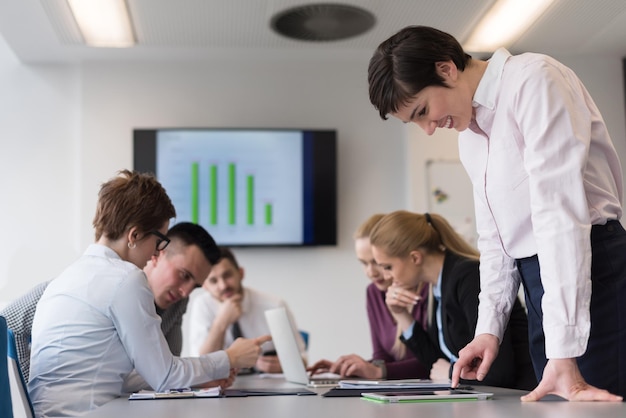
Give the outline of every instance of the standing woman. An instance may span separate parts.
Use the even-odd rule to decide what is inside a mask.
[[[181,358],[173,356],[161,330],[161,319],[156,312],[154,296],[142,269],[152,256],[165,249],[170,242],[166,235],[170,218],[175,217],[175,209],[161,184],[151,175],[124,170],[101,186],[94,220],[95,240],[81,257],[50,282],[38,303],[33,322],[30,379],[28,387],[37,417],[82,415],[121,395],[124,383],[134,368],[155,391],[163,391],[170,388],[194,386],[221,379],[223,384],[232,384],[231,368],[254,365],[260,351],[260,341],[242,339],[228,349],[197,358]],[[211,267],[209,260],[202,260],[197,267],[179,273],[198,278],[207,277]]]
[[[370,240],[374,257],[388,279],[393,280],[394,285],[387,290],[387,302],[403,332],[401,339],[428,369],[442,359],[452,364],[458,360],[460,350],[473,339],[478,313],[478,297],[480,290],[478,252],[456,233],[444,218],[435,214],[418,214],[405,211],[397,211],[384,216],[371,231]],[[487,385],[520,389],[531,389],[537,384],[528,351],[528,325],[525,310],[516,298],[508,326],[501,341],[499,353],[492,368],[482,382]],[[407,312],[419,295],[414,291],[425,283],[432,289],[432,296],[429,300],[428,326],[426,331]]]
[[[354,234],[355,250],[358,260],[362,264],[365,274],[371,282],[367,287],[367,296],[366,305],[370,328],[373,351],[372,360],[368,361],[355,354],[341,356],[334,363],[327,360],[321,360],[309,369],[313,370],[326,369],[331,372],[343,375],[375,379],[429,378],[429,368],[425,368],[405,346],[399,339],[400,329],[397,325],[397,321],[385,302],[387,290],[392,283],[391,279],[385,277],[374,259],[369,238],[370,232],[379,220],[383,218],[384,214],[375,214],[361,224]],[[426,326],[426,300],[429,291],[425,285],[410,307],[403,309],[405,313],[422,326]]]
[[[454,370],[452,384],[465,375],[482,378],[489,369],[522,280],[528,307],[531,355],[540,385],[521,400],[535,401],[550,393],[572,400],[621,400],[626,393],[626,292],[626,232],[619,221],[622,215],[622,175],[620,163],[603,119],[591,96],[574,72],[551,57],[532,53],[512,56],[506,49],[498,49],[488,61],[471,58],[452,35],[430,27],[415,26],[405,28],[382,43],[371,58],[368,73],[370,99],[384,120],[390,114],[406,123],[415,122],[430,136],[437,128],[455,129],[459,132],[459,154],[473,185],[480,254],[481,284],[480,314],[475,339],[463,350]]]

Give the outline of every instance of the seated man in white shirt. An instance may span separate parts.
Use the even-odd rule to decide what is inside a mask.
[[[240,267],[232,251],[225,247],[220,247],[221,259],[211,270],[203,285],[204,292],[192,297],[189,310],[190,319],[190,352],[192,356],[201,355],[229,347],[237,337],[253,338],[270,333],[266,322],[264,312],[269,309],[285,307],[294,328],[295,324],[294,317],[285,301],[279,298],[242,285],[244,277],[244,269]],[[271,342],[263,346],[265,354],[259,357],[255,367],[258,371],[268,373],[278,373],[282,371]],[[306,348],[300,333],[296,332],[298,345],[304,358]]]

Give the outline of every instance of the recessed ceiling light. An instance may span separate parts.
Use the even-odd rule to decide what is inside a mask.
[[[498,0],[479,23],[463,46],[466,51],[475,52],[494,52],[497,48],[509,46],[513,42],[523,33],[527,30],[529,26],[539,18],[553,2],[555,0]]]
[[[133,32],[127,5],[125,0],[67,0],[79,28],[87,45],[97,47],[129,47],[135,44],[135,38]]]

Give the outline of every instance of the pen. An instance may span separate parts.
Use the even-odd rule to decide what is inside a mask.
[[[191,390],[192,389],[188,387],[186,388],[177,388],[169,389],[169,393],[173,393],[190,392]]]

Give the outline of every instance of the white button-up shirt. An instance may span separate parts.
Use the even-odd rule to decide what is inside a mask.
[[[265,311],[282,307],[286,309],[291,324],[301,353],[305,355],[306,351],[305,344],[297,328],[293,314],[285,301],[279,297],[247,287],[243,287],[243,295],[241,303],[242,314],[237,321],[244,338],[254,338],[271,334],[265,318]],[[198,288],[193,298],[190,302],[189,312],[190,332],[190,354],[194,356],[199,355],[200,349],[207,337],[221,307],[221,302],[212,296],[209,292],[202,288]],[[228,348],[234,341],[231,326],[224,335],[224,349]],[[267,342],[262,346],[263,352],[274,351],[274,346],[272,342]]]
[[[172,356],[160,327],[160,319],[155,310],[154,297],[143,271],[131,263],[123,261],[111,248],[93,243],[83,255],[48,286],[38,304],[32,330],[32,340],[30,381],[28,386],[37,417],[81,415],[121,395],[123,382],[134,368],[151,387],[158,391],[195,385],[228,376],[230,367],[227,354],[222,351],[197,358],[180,358]]]
[[[460,157],[473,183],[476,217],[479,236],[478,246],[481,253],[481,289],[478,321],[476,334],[491,333],[501,338],[519,286],[519,276],[514,263],[515,259],[538,255],[544,292],[542,303],[547,358],[576,358],[585,352],[590,329],[591,263],[590,226],[621,218],[622,180],[620,163],[600,113],[586,89],[571,70],[548,56],[528,53],[512,57],[505,49],[499,49],[491,59],[474,96],[475,122],[459,135]]]

